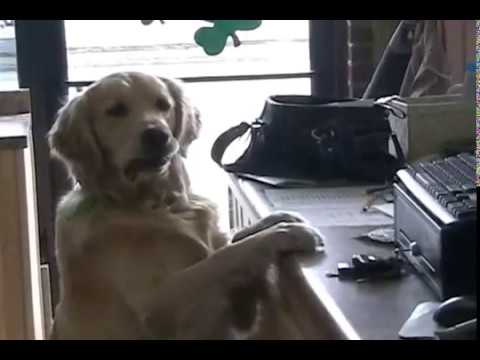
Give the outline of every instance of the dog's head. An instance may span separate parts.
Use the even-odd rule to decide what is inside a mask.
[[[97,191],[122,182],[124,188],[135,183],[138,178],[165,173],[176,154],[186,157],[188,147],[197,136],[200,129],[200,121],[198,112],[185,96],[179,83],[170,79],[160,78],[137,72],[112,74],[96,82],[81,95],[67,103],[59,112],[57,119],[49,133],[49,143],[53,153],[66,163],[74,177],[85,187]]]

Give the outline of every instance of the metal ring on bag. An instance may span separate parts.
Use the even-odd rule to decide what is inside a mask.
[[[259,128],[266,124],[265,123],[262,119],[258,118],[256,120],[255,118],[255,122],[254,120],[250,125],[251,128]]]
[[[387,113],[390,113],[400,119],[405,119],[407,115],[405,112],[400,109],[394,107],[389,105],[383,105],[384,107],[387,111]]]
[[[405,119],[407,115],[404,111],[392,105],[392,101],[401,99],[402,98],[397,95],[392,96],[378,99],[375,102],[376,105],[379,105],[386,109],[387,111],[388,112],[401,119]]]

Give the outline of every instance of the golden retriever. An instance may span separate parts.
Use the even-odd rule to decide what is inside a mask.
[[[98,81],[62,108],[49,134],[49,143],[53,154],[66,164],[77,185],[58,204],[56,219],[56,253],[60,276],[60,298],[49,339],[211,339],[290,338],[296,336],[294,327],[285,320],[274,299],[272,282],[268,280],[268,270],[280,255],[296,251],[313,252],[322,242],[321,236],[293,213],[276,213],[234,235],[234,241],[217,226],[216,207],[206,199],[192,193],[183,160],[191,143],[198,135],[200,127],[199,113],[185,95],[180,82],[136,72],[125,72],[110,75]]]

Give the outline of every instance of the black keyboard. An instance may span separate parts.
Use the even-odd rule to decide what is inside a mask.
[[[429,161],[419,161],[409,165],[407,170],[417,181],[420,184],[451,214],[458,219],[462,219],[476,216],[476,187],[475,183],[476,161],[475,157],[469,153],[462,153],[458,155]]]

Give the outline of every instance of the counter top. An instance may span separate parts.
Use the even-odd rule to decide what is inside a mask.
[[[6,116],[0,116],[0,150],[7,149],[19,149],[27,147],[27,138],[29,130],[30,114],[25,114]]]

